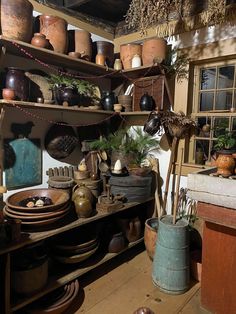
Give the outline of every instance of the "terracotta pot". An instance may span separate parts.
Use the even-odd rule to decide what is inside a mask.
[[[154,255],[155,251],[157,236],[159,221],[159,219],[155,217],[154,218],[150,218],[146,220],[145,224],[144,237],[144,241],[147,253],[150,259],[153,260]]]
[[[1,0],[1,27],[2,35],[8,38],[22,41],[26,42],[30,42],[32,36],[33,24],[33,7],[31,3],[27,0]]]
[[[231,153],[226,151],[222,151],[218,153],[220,154],[219,155],[216,161],[217,171],[218,174],[224,176],[228,177],[234,173],[235,163],[234,159]]]
[[[104,55],[105,59],[105,62],[108,67],[112,67],[114,62],[114,47],[113,43],[105,41],[98,41],[96,42],[97,50],[97,54],[101,54]]]
[[[75,51],[80,53],[82,58],[88,61],[91,61],[92,53],[92,46],[91,33],[85,30],[75,30]]]
[[[59,53],[63,53],[63,54],[67,52],[68,40],[67,26],[67,22],[63,19],[59,17],[50,15],[40,15],[39,19],[40,21],[40,33],[44,34],[49,41],[52,46],[54,51]]]
[[[8,100],[14,100],[15,98],[15,91],[12,89],[8,88],[4,88],[2,91],[2,93],[3,99]]]
[[[34,46],[41,48],[48,48],[49,46],[49,42],[45,35],[40,33],[34,33],[34,35],[31,40],[31,44]]]
[[[166,41],[162,38],[151,38],[153,39],[148,39],[144,41],[142,51],[142,61],[144,66],[151,66],[155,63],[157,62],[160,63],[165,59],[166,55],[167,45]]]
[[[142,55],[142,48],[141,44],[137,44],[136,43],[132,44],[124,44],[120,46],[120,56],[123,66],[124,69],[128,69],[132,68],[132,60],[135,55]]]
[[[17,68],[13,67],[9,67],[6,76],[6,88],[11,89],[13,89],[15,92],[15,97],[17,100],[26,101],[28,100],[29,96],[29,81],[27,77],[25,76],[24,71],[24,70]]]

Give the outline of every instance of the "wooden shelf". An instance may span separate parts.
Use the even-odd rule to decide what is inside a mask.
[[[64,275],[53,276],[49,279],[46,287],[36,294],[30,297],[18,299],[12,307],[11,311],[16,311],[37,300],[47,294],[77,278],[98,267],[108,261],[125,252],[135,246],[143,242],[143,238],[141,238],[134,242],[130,243],[125,249],[118,253],[109,253],[101,255],[102,254],[96,256],[96,253],[92,256],[93,262],[90,262],[90,265],[84,266],[88,263],[85,261],[77,266],[80,267],[75,269],[76,270],[71,271]]]
[[[144,202],[141,203],[137,202],[132,202],[124,204],[124,207],[111,213],[107,213],[105,212],[103,213],[99,212],[95,215],[91,217],[87,218],[80,218],[61,227],[50,230],[48,230],[40,232],[33,232],[29,233],[25,232],[22,232],[22,238],[23,240],[17,243],[13,243],[8,245],[6,245],[0,249],[0,255],[6,254],[16,250],[24,247],[35,242],[57,235],[66,231],[68,231],[78,227],[109,216],[113,215],[117,213],[122,212],[133,207],[146,203],[153,200],[153,197],[150,197],[149,199]]]
[[[62,111],[79,113],[78,118],[78,123],[85,121],[86,116],[89,117],[89,121],[92,123],[99,123],[104,119],[110,117],[120,115],[125,120],[128,125],[143,125],[147,119],[150,112],[148,111],[139,111],[125,112],[117,113],[113,111],[97,110],[92,109],[83,107],[73,106],[69,106],[69,107],[52,104],[41,104],[33,102],[19,101],[11,101],[0,99],[0,107],[3,106],[15,108],[18,110],[22,109],[49,110]]]

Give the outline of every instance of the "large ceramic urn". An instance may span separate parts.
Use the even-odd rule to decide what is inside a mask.
[[[60,53],[65,54],[67,51],[68,43],[67,22],[63,19],[59,17],[50,15],[40,15],[39,19],[40,23],[40,33],[44,34],[49,41],[52,46],[54,51]]]
[[[33,24],[33,7],[31,3],[27,0],[1,0],[1,27],[2,35],[10,39],[18,40],[26,42],[30,42],[32,36]]]

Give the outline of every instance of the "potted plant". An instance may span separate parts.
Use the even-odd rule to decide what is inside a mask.
[[[234,173],[235,163],[234,156],[233,158],[232,154],[235,153],[236,147],[236,138],[234,133],[229,131],[227,131],[223,134],[221,134],[217,137],[215,146],[214,147],[217,151],[218,156],[216,160],[217,172],[217,174],[222,176],[224,177],[228,177]]]
[[[70,105],[85,105],[97,103],[99,100],[99,96],[100,92],[97,86],[93,84],[88,81],[80,79],[76,79],[75,77],[63,75],[50,74],[50,75],[47,79],[53,92],[55,100],[57,104],[61,105],[66,102]]]
[[[136,168],[145,168],[145,164],[146,166],[145,160],[151,150],[158,148],[159,141],[148,134],[143,132],[141,128],[133,128],[131,129],[125,128],[117,130],[115,133],[111,133],[106,137],[100,137],[99,139],[95,140],[90,143],[90,147],[94,150],[105,151],[110,158],[111,162],[111,167],[113,167],[115,162],[119,159],[121,160],[122,166],[126,166],[130,170]]]

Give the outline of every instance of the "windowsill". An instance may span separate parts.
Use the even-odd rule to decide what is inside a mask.
[[[193,173],[199,171],[203,169],[207,169],[211,167],[210,166],[204,165],[198,165],[189,163],[185,163],[182,165],[181,174],[182,176],[186,176],[190,173]],[[178,173],[178,163],[177,162],[176,167],[177,165],[175,173]]]

